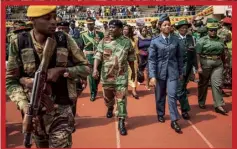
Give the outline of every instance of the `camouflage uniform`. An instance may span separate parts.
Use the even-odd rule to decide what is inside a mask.
[[[231,87],[232,85],[232,76],[231,63],[232,59],[231,58],[232,48],[228,49],[230,48],[226,47],[224,53],[225,51],[225,55],[224,62],[225,62],[223,75],[224,76],[223,79],[223,87],[228,87],[226,86]],[[232,40],[231,37],[231,31],[227,28],[224,26],[222,28],[218,30],[218,35],[224,42],[227,47],[227,43],[228,43]]]
[[[128,62],[134,61],[135,59],[135,54],[131,41],[127,37],[121,36],[113,40],[109,37],[105,37],[99,44],[95,55],[94,58],[100,60],[102,64],[101,75],[101,81],[103,88],[103,92],[106,105],[109,108],[114,106],[115,102],[114,98],[116,98],[117,104],[117,116],[124,119],[127,115],[126,104],[126,96],[128,84]]]
[[[71,108],[70,104],[59,103],[57,99],[61,96],[55,97],[57,91],[53,90],[52,95],[47,97],[56,103],[54,104],[58,104],[58,108],[49,113],[45,112],[40,113],[42,120],[43,127],[34,135],[35,142],[37,147],[44,148],[48,147],[53,148],[70,148],[72,144],[72,138],[71,134],[73,130],[74,126],[74,117]],[[31,91],[27,88],[23,87],[19,82],[19,78],[25,77],[23,73],[27,75],[28,77],[33,78],[36,71],[37,70],[35,62],[37,61],[32,48],[21,49],[21,53],[22,61],[19,56],[18,40],[16,39],[11,41],[9,49],[9,59],[7,67],[6,78],[6,83],[7,93],[12,101],[15,102],[19,110],[23,110],[23,109],[28,103],[30,99],[30,95]],[[70,103],[77,98],[76,85],[75,80],[78,76],[86,78],[91,71],[86,60],[84,55],[79,49],[75,41],[71,37],[66,34],[65,36],[67,41],[67,48],[57,48],[56,53],[56,67],[66,67],[68,62],[68,54],[72,54],[73,61],[76,65],[67,68],[71,78],[65,78],[61,77],[59,80],[65,80],[68,96],[67,100],[70,100]],[[41,62],[42,56],[42,52],[43,48],[34,38],[32,29],[29,34],[30,36],[37,55]],[[57,80],[56,84],[52,83],[52,90],[54,85],[56,86],[58,81]],[[64,86],[60,86],[61,88]]]

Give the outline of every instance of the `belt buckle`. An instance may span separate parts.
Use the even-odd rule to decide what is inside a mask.
[[[213,61],[214,60],[217,60],[218,57],[216,56],[212,56]]]

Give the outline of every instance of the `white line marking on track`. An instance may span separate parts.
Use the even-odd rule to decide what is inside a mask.
[[[118,121],[116,117],[115,118],[115,124],[116,138],[116,144],[117,148],[121,148],[120,141],[120,134],[118,130]]]
[[[208,146],[210,148],[214,148],[214,146],[210,143],[211,142],[207,140],[207,139],[195,125],[189,120],[187,120],[187,121],[198,134]],[[179,109],[178,111],[181,113],[181,112]]]
[[[195,125],[189,120],[188,121],[188,122],[192,127],[199,135],[209,147],[210,148],[214,148],[214,146],[210,143],[211,142],[207,140],[207,139]]]

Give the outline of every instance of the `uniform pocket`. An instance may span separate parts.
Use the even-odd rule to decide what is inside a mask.
[[[105,60],[109,60],[112,54],[112,50],[108,49],[105,49],[103,53],[103,59]]]
[[[56,66],[61,67],[66,67],[68,62],[68,56],[69,52],[68,54],[68,49],[64,48],[57,48],[57,53]]]
[[[33,48],[25,48],[27,49],[22,49],[21,52],[21,56],[24,69],[24,72],[29,75],[32,75],[36,70],[35,61],[35,57],[34,53]]]

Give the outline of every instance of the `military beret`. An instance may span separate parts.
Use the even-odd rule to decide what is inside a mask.
[[[155,19],[151,21],[151,23],[159,21],[157,20],[159,19]]]
[[[226,17],[223,19],[223,23],[230,24],[232,24],[232,19],[228,17]]]
[[[58,21],[57,26],[68,26],[69,28],[70,23],[66,21],[61,21],[63,22],[59,22]]]
[[[123,28],[123,24],[122,21],[118,20],[111,20],[109,23],[109,25],[113,25],[119,28]]]
[[[32,5],[34,6],[29,6],[27,10],[27,17],[40,17],[50,13],[56,10],[56,6],[42,5]]]
[[[89,24],[95,23],[95,19],[91,17],[87,17],[86,19],[86,23]]]
[[[175,25],[178,30],[181,26],[185,25],[188,25],[188,27],[191,27],[191,24],[185,19],[183,20],[182,20],[176,23],[178,24]]]
[[[163,23],[165,21],[170,21],[168,14],[162,14],[159,19],[159,23]]]

